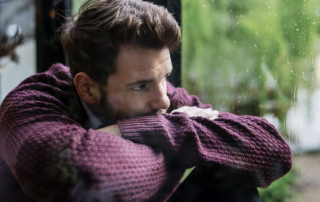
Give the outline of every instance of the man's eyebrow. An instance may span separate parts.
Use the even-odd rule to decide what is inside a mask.
[[[149,83],[155,81],[152,79],[139,79],[141,80],[137,80],[133,82],[129,83],[126,85],[128,88],[133,87],[137,85],[140,85],[145,83]]]

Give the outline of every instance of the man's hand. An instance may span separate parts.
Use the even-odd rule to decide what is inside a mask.
[[[115,125],[112,125],[102,128],[95,130],[98,131],[102,131],[106,132],[110,134],[113,134],[120,137],[122,136],[119,126],[117,124],[113,124]]]
[[[210,120],[214,120],[214,119],[218,118],[219,112],[217,110],[213,110],[210,108],[203,109],[195,106],[191,107],[187,106],[184,106],[182,107],[174,110],[170,113],[178,112],[185,113],[188,117],[192,117],[199,116],[210,119]]]

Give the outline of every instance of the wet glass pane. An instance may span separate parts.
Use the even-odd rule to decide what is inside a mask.
[[[86,1],[84,0],[72,0],[72,9],[74,13],[78,12],[79,9],[82,3]]]
[[[310,163],[314,160],[319,161],[320,136],[319,117],[319,82],[320,74],[319,39],[320,17],[319,12],[320,2],[309,0],[279,1],[273,0],[261,1],[247,0],[243,1],[235,0],[202,0],[198,1],[188,0],[182,0],[182,21],[183,43],[182,47],[183,85],[189,92],[200,96],[202,101],[211,103],[215,109],[232,112],[236,114],[262,116],[276,126],[286,140],[290,143],[294,156],[294,170],[297,174],[290,173],[287,181],[297,179],[287,195],[299,192],[302,196],[301,201],[318,201],[320,184],[318,179],[320,173],[302,170],[307,166],[319,170],[319,165]],[[315,199],[304,199],[304,193],[314,189]],[[273,193],[282,197],[287,193]],[[274,185],[273,191],[279,190],[278,185]],[[309,176],[304,175],[309,172]]]
[[[2,40],[1,47],[2,53],[0,59],[0,104],[5,97],[6,94],[19,84],[22,80],[36,72],[36,45],[34,28],[35,30],[35,17],[34,0],[12,0],[10,1],[1,1],[0,6],[0,37]],[[13,49],[9,47],[16,47]],[[23,38],[22,42],[19,41]]]

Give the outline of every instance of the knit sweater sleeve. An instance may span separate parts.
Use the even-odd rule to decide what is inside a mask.
[[[166,188],[168,191],[159,196],[156,194],[164,187],[163,183],[170,175],[161,152],[155,151],[148,146],[134,143],[128,140],[103,132],[83,129],[79,123],[75,121],[71,112],[80,108],[75,99],[74,101],[68,92],[70,85],[65,77],[69,77],[63,67],[51,68],[49,72],[38,74],[27,79],[23,82],[6,97],[0,108],[0,160],[3,159],[9,167],[15,178],[25,193],[36,201],[124,201],[143,201],[156,199],[161,202],[172,192],[179,181],[179,176],[173,179]],[[132,125],[135,119],[122,121],[128,125]]]
[[[138,143],[146,144],[162,150],[165,158],[178,167],[206,166],[214,172],[218,170],[226,170],[230,175],[234,175],[238,182],[246,186],[259,187],[266,187],[274,181],[284,175],[291,169],[292,159],[290,147],[274,127],[263,118],[250,116],[239,116],[228,113],[220,112],[218,119],[212,121],[201,117],[193,117],[189,118],[185,115],[181,113],[165,114],[154,116],[136,118],[135,122],[144,123],[137,128],[120,121],[119,124],[123,133],[126,138]],[[172,101],[173,105],[171,109],[177,108],[185,105],[206,108],[211,105],[203,105],[196,96],[189,96],[186,91],[180,88],[175,88],[168,84],[168,94]]]

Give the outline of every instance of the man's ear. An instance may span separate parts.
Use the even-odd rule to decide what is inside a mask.
[[[74,82],[77,92],[79,96],[86,104],[91,105],[99,105],[100,103],[101,94],[100,92],[100,88],[99,84],[92,79],[91,78],[90,76],[83,72],[80,72],[76,74],[74,78]]]

